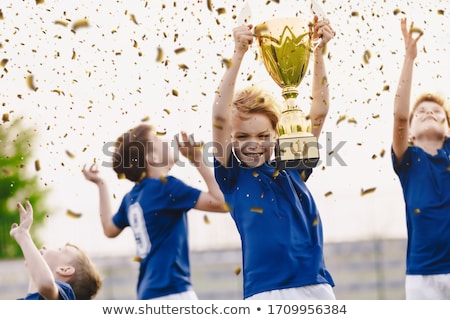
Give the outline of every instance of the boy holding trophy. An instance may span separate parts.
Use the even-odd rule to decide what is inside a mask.
[[[216,94],[212,111],[213,123],[213,138],[218,147],[215,151],[215,175],[224,196],[241,237],[243,260],[244,299],[262,299],[266,300],[289,299],[336,299],[333,290],[334,282],[324,263],[322,226],[319,212],[312,196],[305,183],[317,161],[308,162],[308,152],[300,151],[297,145],[305,144],[303,137],[310,145],[311,137],[318,138],[328,111],[328,86],[323,54],[324,47],[335,35],[327,19],[319,21],[315,16],[312,24],[301,18],[277,19],[274,24],[282,24],[280,34],[265,35],[266,31],[271,32],[273,25],[270,20],[254,29],[262,53],[263,42],[270,38],[273,43],[264,45],[269,47],[266,67],[272,77],[281,87],[288,106],[281,115],[272,97],[256,87],[250,87],[235,93],[235,83],[243,58],[254,38],[253,25],[242,25],[233,29],[235,47],[231,66],[226,70]],[[312,85],[312,104],[310,114],[309,132],[301,132],[305,125],[290,124],[289,128],[300,128],[299,132],[290,129],[288,139],[284,139],[286,126],[280,128],[280,118],[298,111],[293,105],[296,95],[295,87],[299,85],[306,71],[313,40],[321,40],[314,52],[314,73]],[[284,149],[291,149],[290,160],[280,156]],[[298,52],[304,52],[305,56],[300,57]],[[276,161],[271,160],[275,152]],[[294,144],[288,140],[294,138]]]

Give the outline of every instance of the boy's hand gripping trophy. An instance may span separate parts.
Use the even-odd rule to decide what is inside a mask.
[[[298,87],[305,75],[308,67],[311,52],[312,24],[303,18],[283,18],[270,20],[256,26],[254,31],[257,39],[261,56],[266,69],[271,77],[282,89],[282,95],[286,101],[278,125],[278,138],[275,153],[278,169],[311,168],[317,165],[319,158],[318,140],[311,132],[311,122],[297,105]]]

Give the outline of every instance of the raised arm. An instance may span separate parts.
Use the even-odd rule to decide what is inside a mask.
[[[313,71],[312,90],[312,102],[310,112],[310,116],[312,127],[312,132],[316,137],[320,136],[329,108],[329,88],[325,64],[323,51],[327,43],[333,38],[335,33],[331,27],[329,21],[326,19],[318,21],[318,17],[314,16],[314,29],[313,38],[321,37],[322,40],[317,48],[313,51],[314,59]]]
[[[196,143],[192,134],[188,137],[185,132],[181,132],[182,141],[177,141],[180,153],[184,156],[195,166],[205,182],[207,187],[207,191],[202,191],[195,207],[195,209],[214,212],[227,212],[223,195],[218,185],[213,172],[205,163],[203,160],[203,153],[202,151],[203,147],[201,143]]]
[[[408,20],[405,18],[401,18],[401,30],[403,35],[405,47],[405,54],[394,102],[394,114],[393,141],[392,148],[397,161],[401,161],[408,146],[409,127],[410,99],[412,82],[414,62],[417,56],[417,43],[423,34],[420,32],[417,37],[413,38],[414,28],[414,23],[412,22],[408,31],[406,24]]]
[[[20,202],[17,205],[20,217],[20,224],[14,223],[11,228],[10,234],[16,241],[19,245],[23,253],[30,278],[30,281],[28,291],[30,293],[38,291],[45,299],[54,300],[59,299],[59,291],[52,271],[34,243],[30,234],[30,230],[33,222],[33,210],[31,205],[27,200],[25,209]]]
[[[231,151],[231,146],[230,142],[231,134],[231,112],[234,93],[237,76],[244,56],[253,40],[252,29],[252,25],[242,25],[233,29],[233,35],[235,43],[234,52],[231,62],[222,78],[216,93],[212,111],[213,137],[213,141],[215,145],[215,157],[222,165],[227,165]]]
[[[120,234],[122,230],[117,227],[112,220],[113,214],[110,201],[110,195],[109,190],[105,181],[100,177],[98,168],[97,168],[96,164],[92,164],[88,169],[85,164],[82,170],[82,172],[87,180],[91,181],[98,187],[99,195],[99,206],[101,222],[105,236],[113,238]]]

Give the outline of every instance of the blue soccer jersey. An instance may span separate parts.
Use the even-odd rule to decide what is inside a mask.
[[[406,210],[406,218],[408,239],[407,244],[406,274],[415,275],[429,275],[450,273],[450,138],[448,138],[443,146],[436,155],[430,155],[417,146],[409,146],[401,162],[397,163],[392,151],[392,158],[394,170],[398,176],[402,187]]]
[[[322,226],[320,216],[313,198],[302,179],[299,170],[283,170],[278,172],[273,165],[268,164],[255,168],[247,168],[240,165],[233,154],[231,168],[226,168],[216,161],[215,166],[215,175],[240,234],[242,245],[243,264],[244,298],[266,291],[326,283],[335,286],[332,278],[324,265]]]
[[[187,224],[187,211],[195,207],[201,191],[186,184],[174,177],[170,176],[159,179],[146,178],[134,186],[132,190],[124,196],[118,212],[114,215],[113,220],[117,227],[122,229],[128,226],[132,228],[136,242],[137,256],[141,259],[137,289],[138,299],[150,299],[182,292],[191,289]]]
[[[55,281],[55,282],[58,288],[60,297],[63,300],[76,300],[76,298],[73,290],[71,286],[67,283],[56,280]],[[17,299],[18,300],[45,300],[45,298],[37,292],[36,293],[32,293],[28,294],[23,298]]]

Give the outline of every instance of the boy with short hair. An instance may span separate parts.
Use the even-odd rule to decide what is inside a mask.
[[[93,299],[102,285],[102,281],[99,272],[86,253],[74,245],[68,243],[57,250],[51,250],[44,246],[39,250],[34,243],[30,234],[30,229],[33,222],[33,208],[28,200],[25,207],[20,203],[17,204],[20,217],[20,224],[14,223],[11,228],[10,234],[17,242],[21,248],[25,258],[25,262],[30,276],[30,280],[27,295],[19,300],[84,300]]]

